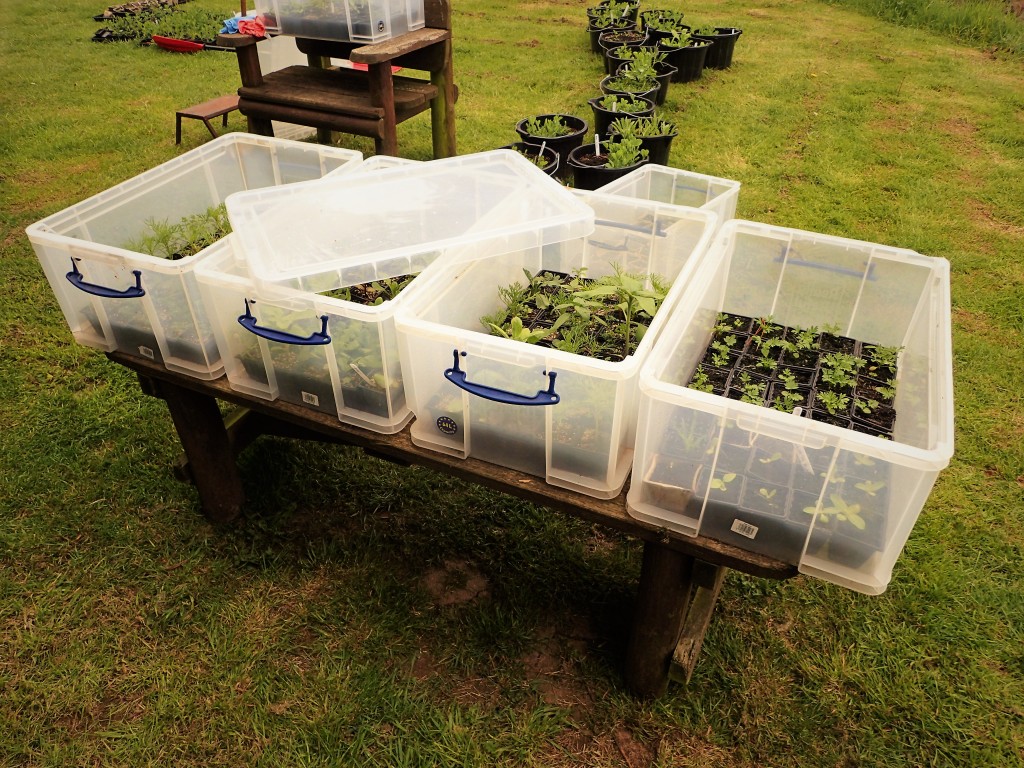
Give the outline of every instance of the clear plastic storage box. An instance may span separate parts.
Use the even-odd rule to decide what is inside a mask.
[[[139,251],[144,237],[155,238],[170,225],[177,225],[223,204],[227,196],[238,191],[318,179],[343,165],[360,163],[360,152],[232,132],[28,227],[27,233],[76,341],[85,345],[152,359],[171,369],[203,379],[214,379],[223,373],[218,349],[192,273],[209,249],[176,260]]]
[[[736,220],[725,224],[676,308],[640,377],[641,401],[636,459],[627,504],[634,517],[680,532],[703,535],[798,565],[801,572],[868,594],[880,594],[941,469],[947,466],[953,449],[952,382],[948,262],[902,249]],[[888,439],[806,417],[801,411],[783,412],[685,386],[704,356],[721,313],[765,319],[780,325],[807,330],[815,327],[868,344],[900,349],[895,384],[895,421]]]
[[[264,17],[267,33],[327,40],[373,43],[425,27],[424,0],[258,0],[255,10]]]
[[[471,260],[453,259],[437,270],[396,316],[410,401],[417,417],[410,431],[415,444],[460,458],[471,457],[543,477],[549,483],[606,499],[619,494],[630,468],[635,434],[638,372],[672,306],[685,287],[689,273],[705,253],[717,217],[711,212],[580,191],[575,194],[595,211],[594,233],[544,246],[540,244],[499,255],[479,248]],[[569,274],[584,269],[586,278],[599,278],[613,273],[616,266],[632,274],[656,274],[674,284],[635,353],[616,363],[490,335],[480,318],[502,308],[499,289],[546,270]]]
[[[234,229],[233,246],[208,259],[197,271],[231,388],[265,398],[282,400],[338,416],[342,421],[383,433],[398,432],[410,418],[393,315],[416,292],[418,284],[446,248],[502,252],[580,236],[593,227],[593,211],[525,159],[511,151],[496,151],[422,163],[387,163],[373,172],[336,175],[318,182],[233,195],[227,205]],[[418,274],[396,297],[368,307],[345,296],[345,290],[375,281],[379,283]]]
[[[600,192],[710,210],[717,214],[719,226],[735,217],[740,187],[739,182],[656,164],[646,164],[599,189]]]

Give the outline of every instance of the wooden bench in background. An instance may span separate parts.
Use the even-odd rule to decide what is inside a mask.
[[[218,36],[218,44],[236,49],[241,80],[239,110],[247,117],[249,132],[273,136],[272,120],[317,128],[319,141],[329,143],[331,130],[374,138],[377,154],[398,155],[397,124],[429,109],[431,113],[434,158],[456,155],[454,108],[457,94],[453,79],[450,0],[425,0],[426,27],[371,45],[295,37],[296,46],[307,55],[308,65],[294,65],[265,75],[261,70],[257,50],[257,39],[247,35],[229,34]],[[429,80],[394,74],[393,67],[428,73]],[[365,70],[329,66],[331,58],[366,66]]]

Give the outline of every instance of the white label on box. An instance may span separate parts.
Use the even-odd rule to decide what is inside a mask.
[[[151,348],[144,346],[139,346],[138,349],[140,355],[148,359],[153,360],[156,358],[154,352]]]
[[[731,531],[753,540],[756,536],[759,529],[755,526],[738,519],[734,519],[731,527]]]
[[[306,404],[311,405],[315,407],[319,407],[319,399],[316,395],[303,391],[301,393],[302,401]]]

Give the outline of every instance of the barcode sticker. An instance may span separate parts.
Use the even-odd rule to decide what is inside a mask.
[[[739,519],[734,519],[730,530],[740,535],[753,540],[756,536],[759,529],[755,526],[743,521]]]
[[[148,359],[153,360],[155,359],[155,355],[154,351],[150,348],[145,346],[139,346],[138,349],[140,355]]]
[[[301,393],[302,401],[306,404],[311,405],[315,407],[319,407],[319,399],[317,395],[303,391]]]

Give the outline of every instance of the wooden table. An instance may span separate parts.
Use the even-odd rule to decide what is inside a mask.
[[[225,378],[205,382],[166,370],[152,362],[115,352],[107,357],[137,373],[144,393],[164,399],[186,456],[178,472],[196,486],[204,516],[213,523],[229,523],[242,513],[246,499],[235,460],[241,450],[262,433],[358,446],[369,454],[404,465],[419,465],[629,534],[643,540],[643,561],[624,668],[625,685],[635,694],[646,699],[665,694],[670,678],[686,682],[690,677],[727,568],[766,578],[783,579],[797,574],[794,566],[702,537],[688,537],[632,518],[626,513],[625,492],[610,500],[602,500],[546,484],[542,479],[470,458],[459,459],[414,446],[407,429],[395,435],[383,435],[342,423],[331,416],[279,401],[271,402],[231,390]],[[242,406],[228,418],[221,417],[218,399]]]

